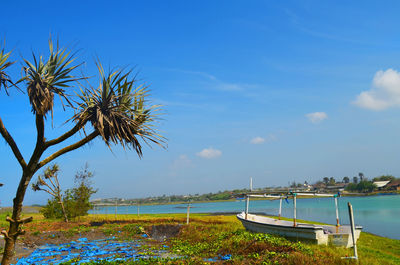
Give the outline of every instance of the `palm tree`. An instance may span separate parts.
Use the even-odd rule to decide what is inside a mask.
[[[335,185],[336,181],[333,177],[330,177],[329,181],[329,185]]]
[[[11,52],[5,53],[3,48],[0,51],[0,91],[2,87],[4,88],[7,94],[8,94],[8,89],[11,84],[11,86],[15,85],[11,80],[8,74],[7,74],[5,70],[9,67],[15,63],[16,62],[12,62],[8,61],[8,60],[10,56]]]
[[[344,184],[345,183],[349,183],[350,181],[349,177],[345,176],[343,179]]]
[[[355,176],[353,178],[353,183],[357,184],[358,182],[358,178],[359,177]]]
[[[323,182],[327,185],[329,182],[329,178],[328,177],[324,177],[323,180]]]
[[[57,44],[54,48],[53,41],[49,40],[49,55],[47,59],[33,55],[33,62],[24,59],[23,76],[17,83],[24,82],[27,88],[27,93],[34,117],[37,132],[35,148],[29,160],[25,160],[18,146],[0,118],[0,133],[7,142],[23,171],[13,204],[12,216],[7,218],[9,225],[8,231],[1,231],[6,241],[1,265],[8,265],[13,255],[15,243],[19,235],[24,233],[20,225],[32,221],[32,217],[21,219],[22,205],[26,190],[34,174],[41,168],[58,157],[83,146],[99,136],[100,136],[110,149],[112,144],[119,144],[126,148],[135,150],[140,158],[142,154],[142,145],[140,139],[147,143],[154,143],[163,147],[166,139],[157,133],[154,123],[158,118],[160,106],[150,104],[148,100],[149,92],[148,87],[138,82],[131,72],[118,69],[105,73],[101,64],[97,63],[101,80],[99,85],[93,89],[88,82],[77,82],[87,78],[77,77],[72,73],[82,64],[75,64],[76,56]],[[45,139],[45,119],[50,112],[53,118],[54,95],[60,97],[64,110],[73,109],[75,113],[68,121],[73,123],[73,127],[58,137],[50,140]],[[6,89],[14,84],[5,71],[13,64],[8,61],[10,53],[0,52],[0,85]],[[78,133],[82,131],[80,140],[56,151],[45,158],[42,158],[43,153],[50,147],[56,146]],[[72,85],[81,85],[81,91],[77,98],[73,97]]]

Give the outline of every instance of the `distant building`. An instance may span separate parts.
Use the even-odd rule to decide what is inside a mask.
[[[386,188],[389,190],[395,190],[400,191],[400,179],[396,180],[394,180],[390,182],[390,183],[386,185]]]
[[[326,190],[331,191],[336,191],[340,192],[344,191],[346,184],[344,183],[336,183],[335,185],[331,185],[326,187]]]
[[[375,181],[372,183],[376,185],[378,189],[380,189],[386,186],[390,181],[391,180],[387,181]]]

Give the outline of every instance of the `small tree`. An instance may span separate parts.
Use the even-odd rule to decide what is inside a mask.
[[[23,60],[22,77],[18,86],[24,81],[26,87],[26,91],[35,121],[37,134],[35,138],[36,143],[30,158],[26,161],[16,143],[0,117],[0,133],[10,147],[21,168],[22,173],[13,203],[12,215],[6,219],[9,223],[9,231],[1,231],[6,242],[1,265],[9,265],[14,252],[17,237],[25,232],[20,227],[25,223],[32,221],[32,217],[21,219],[21,212],[26,190],[34,174],[41,168],[60,156],[79,148],[99,137],[111,148],[111,144],[118,144],[136,151],[140,158],[142,154],[142,147],[139,139],[163,146],[164,138],[158,134],[154,128],[154,122],[158,116],[159,105],[150,105],[148,99],[149,91],[147,86],[139,83],[131,72],[118,69],[105,72],[100,62],[97,63],[100,79],[98,87],[80,82],[81,88],[77,91],[72,89],[78,80],[87,79],[83,77],[76,77],[73,72],[83,64],[75,64],[75,55],[62,48],[58,44],[54,47],[52,41],[49,41],[49,56],[47,57],[33,55],[33,61]],[[63,110],[71,110],[72,114],[67,121],[73,122],[71,128],[56,138],[48,140],[45,136],[45,121],[49,114],[53,117],[54,96],[58,96],[66,108]],[[14,62],[9,61],[10,53],[6,53],[0,48],[0,91],[3,87],[7,91],[14,83],[6,71]],[[43,158],[43,154],[51,147],[58,146],[79,132],[81,132],[81,139],[69,145],[63,147]],[[78,92],[78,96],[73,98],[74,92]]]
[[[58,164],[53,164],[53,165],[46,168],[43,175],[39,175],[38,178],[36,182],[32,184],[32,189],[35,191],[39,191],[41,190],[46,192],[52,196],[53,196],[55,201],[60,204],[61,209],[64,219],[65,222],[68,222],[68,219],[64,204],[60,186],[58,179],[59,168]]]
[[[65,205],[65,213],[69,219],[81,216],[87,215],[89,210],[93,207],[90,202],[90,198],[96,191],[92,186],[92,182],[89,180],[95,175],[88,170],[88,165],[86,164],[84,168],[75,175],[75,188],[68,189],[64,192],[63,201],[63,205]],[[59,218],[63,217],[63,211],[58,202],[56,198],[53,197],[52,199],[49,199],[45,207],[42,208],[41,212],[45,218]]]
[[[355,176],[353,178],[353,183],[356,184],[358,183],[358,178],[359,177]]]
[[[343,178],[343,182],[347,184],[348,182],[349,184],[350,180],[348,176],[346,176]]]
[[[78,172],[75,176],[75,188],[71,189],[71,194],[73,199],[72,204],[75,204],[71,212],[71,217],[75,217],[87,215],[89,210],[93,208],[93,206],[90,202],[90,196],[98,191],[92,187],[92,183],[91,179],[94,177],[94,173],[88,170],[88,164],[85,164],[84,168]],[[70,202],[71,203],[71,199]]]
[[[364,180],[365,178],[364,174],[361,172],[359,173],[358,174],[360,181],[360,182]]]

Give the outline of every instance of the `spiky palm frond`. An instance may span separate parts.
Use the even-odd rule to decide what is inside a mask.
[[[130,77],[131,71],[118,70],[105,74],[102,65],[97,63],[101,79],[99,86],[95,88],[84,89],[79,96],[81,102],[77,108],[77,112],[73,118],[74,121],[83,123],[90,122],[94,128],[101,136],[105,142],[110,148],[110,143],[120,144],[124,147],[133,148],[141,158],[142,154],[142,146],[138,139],[139,137],[147,143],[151,142],[163,146],[164,142],[164,138],[155,131],[154,124],[158,117],[161,105],[152,105],[148,106],[146,100],[149,94],[148,87],[143,85],[137,85],[137,79]]]
[[[8,94],[8,89],[10,85],[15,85],[12,81],[8,74],[5,71],[6,69],[15,63],[16,62],[12,62],[8,61],[9,57],[11,54],[11,52],[5,53],[3,48],[0,51],[0,91],[2,87],[4,88],[6,93]]]
[[[75,60],[74,55],[69,52],[64,48],[60,48],[57,42],[56,48],[54,49],[51,39],[49,42],[49,50],[50,54],[47,60],[44,60],[41,55],[38,59],[34,53],[33,56],[33,63],[29,62],[28,60],[24,59],[25,64],[24,68],[25,76],[20,81],[27,81],[27,90],[33,113],[42,115],[46,115],[50,111],[52,111],[54,102],[54,94],[60,95],[61,102],[64,98],[71,107],[72,105],[69,95],[66,94],[64,89],[70,87],[70,83],[81,79],[72,75],[72,71],[80,65],[71,65]]]

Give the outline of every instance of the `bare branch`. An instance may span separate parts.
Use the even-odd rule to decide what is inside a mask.
[[[26,167],[27,167],[27,165],[21,153],[20,152],[18,147],[14,140],[5,127],[3,123],[1,117],[0,119],[0,132],[3,137],[7,142],[11,148],[14,154],[21,166],[24,171]]]
[[[56,158],[66,153],[74,150],[84,145],[92,140],[98,136],[100,134],[96,131],[93,132],[84,138],[74,144],[68,146],[54,153],[43,160],[37,165],[36,170],[42,167]]]
[[[40,189],[55,197],[56,197],[58,196],[54,193],[50,191],[45,189]]]
[[[83,124],[80,122],[78,122],[72,129],[59,137],[55,139],[48,141],[45,142],[45,149],[46,149],[51,146],[60,143],[65,140],[72,136],[82,128],[83,128]]]
[[[28,218],[20,219],[18,222],[22,224],[28,223],[33,221],[33,217],[26,217]]]

